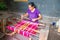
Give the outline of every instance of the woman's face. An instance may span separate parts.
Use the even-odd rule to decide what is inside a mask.
[[[29,5],[28,6],[29,10],[33,10],[35,8],[33,6]]]

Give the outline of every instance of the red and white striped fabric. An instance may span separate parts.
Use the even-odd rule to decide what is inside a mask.
[[[7,29],[12,31],[17,30],[18,30],[18,33],[24,36],[29,37],[31,35],[35,34],[37,33],[33,30],[37,30],[38,29],[38,25],[39,24],[28,21],[23,20],[19,22],[14,25],[10,26],[7,26]],[[26,26],[26,29],[22,30],[23,29],[19,30],[17,29],[23,27],[22,25],[26,24],[27,23],[29,24]]]

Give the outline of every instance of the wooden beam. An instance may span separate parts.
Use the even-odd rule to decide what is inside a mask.
[[[29,0],[13,0],[16,2],[27,2]]]

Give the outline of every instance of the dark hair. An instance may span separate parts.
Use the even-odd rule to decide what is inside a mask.
[[[28,5],[30,5],[35,8],[36,8],[36,4],[35,6],[34,2],[29,2]]]

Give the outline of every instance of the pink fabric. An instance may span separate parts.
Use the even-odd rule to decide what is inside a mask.
[[[35,34],[37,33],[33,30],[37,30],[38,25],[30,22],[30,23],[32,24],[29,24],[27,28],[24,30],[20,30],[18,33],[24,36],[28,37],[33,34]],[[7,26],[8,31],[9,30],[14,31],[14,29],[18,29],[18,27],[20,27],[26,23],[27,22],[28,22],[30,21],[23,21],[19,22],[16,24],[12,26]]]

